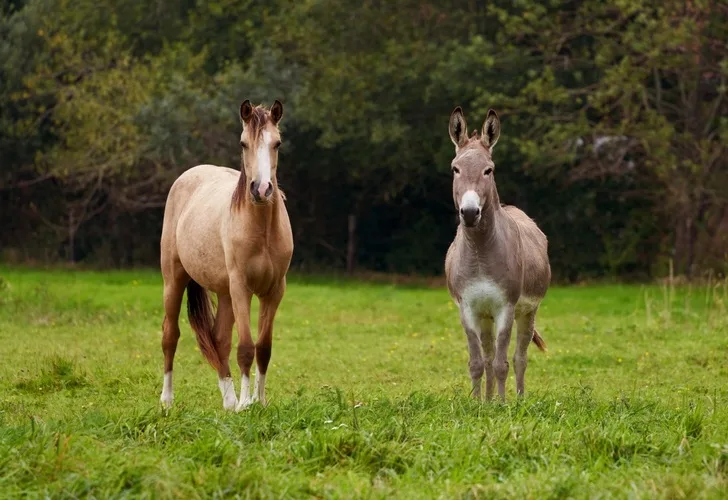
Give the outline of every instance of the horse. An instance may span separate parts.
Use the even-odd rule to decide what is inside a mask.
[[[279,189],[276,176],[281,135],[278,126],[283,114],[283,106],[277,99],[270,109],[261,106],[253,107],[248,99],[240,105],[241,133],[241,170],[209,165],[198,165],[182,173],[171,186],[166,202],[161,240],[161,268],[164,284],[164,311],[162,346],[164,361],[163,388],[160,401],[167,408],[173,403],[173,362],[180,334],[179,317],[184,291],[187,290],[189,322],[195,333],[200,351],[216,371],[224,409],[240,411],[257,401],[266,405],[265,384],[272,348],[274,318],[286,290],[286,278],[293,252],[292,232],[283,192]],[[234,323],[238,331],[237,361],[242,375],[240,398],[238,402],[230,370],[229,361]],[[253,294],[259,298],[260,306],[257,341],[253,342],[250,326],[250,308]],[[251,369],[254,359],[258,362],[252,396],[250,386]],[[217,311],[210,300],[210,292],[217,295]]]
[[[492,399],[496,379],[501,400],[505,400],[505,383],[509,371],[508,352],[513,324],[517,324],[517,341],[513,359],[517,396],[524,395],[528,348],[531,342],[544,352],[547,344],[535,329],[535,319],[540,304],[546,294],[551,278],[547,238],[531,218],[515,206],[501,205],[496,186],[492,151],[500,136],[500,121],[495,111],[490,108],[480,134],[476,131],[468,138],[466,119],[459,105],[450,115],[449,135],[455,146],[455,156],[451,163],[453,201],[460,220],[456,235],[446,255],[445,268],[449,294],[458,306],[461,324],[467,338],[473,397],[480,400],[483,372],[486,376],[486,400]]]

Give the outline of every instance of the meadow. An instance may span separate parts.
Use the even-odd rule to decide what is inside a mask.
[[[728,490],[728,286],[723,282],[690,287],[606,285],[552,288],[542,306],[537,326],[550,348],[546,354],[530,348],[525,400],[516,400],[513,376],[508,381],[507,403],[480,403],[470,399],[466,344],[455,307],[444,289],[293,276],[277,318],[267,389],[270,404],[237,414],[223,411],[215,373],[201,357],[185,317],[175,367],[175,406],[167,412],[158,405],[162,382],[161,321],[161,278],[156,271],[105,272],[0,268],[0,498],[12,498],[532,498],[727,498]],[[239,390],[239,372],[233,372]]]

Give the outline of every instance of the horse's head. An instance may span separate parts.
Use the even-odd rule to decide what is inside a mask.
[[[247,183],[246,190],[249,194],[251,201],[256,204],[262,204],[270,202],[277,187],[276,174],[278,159],[278,149],[281,144],[281,140],[278,124],[282,116],[283,110],[282,104],[277,100],[269,110],[261,106],[253,107],[248,99],[241,104],[240,113],[243,129],[240,139],[242,164],[241,168],[244,172]]]

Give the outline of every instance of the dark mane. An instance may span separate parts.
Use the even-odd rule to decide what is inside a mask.
[[[245,126],[251,129],[251,136],[257,140],[270,119],[270,113],[268,109],[261,105],[259,105],[253,108],[250,122]],[[244,202],[247,185],[247,178],[245,173],[243,151],[241,147],[240,160],[240,174],[238,183],[232,195],[231,204],[231,209],[239,209]]]
[[[270,117],[270,113],[268,109],[261,105],[254,107],[252,111],[252,116],[250,121],[246,126],[251,128],[251,135],[257,139],[262,131],[265,127],[269,121]]]

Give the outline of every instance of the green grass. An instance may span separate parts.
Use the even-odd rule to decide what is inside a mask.
[[[509,379],[507,404],[479,403],[470,399],[466,344],[454,307],[444,290],[292,278],[277,319],[272,362],[268,379],[269,406],[235,414],[223,412],[215,374],[202,359],[185,318],[175,366],[175,407],[167,413],[157,405],[162,381],[161,327],[161,280],[157,272],[85,272],[0,269],[0,497],[191,498],[203,497],[436,498],[725,498],[728,494],[728,296],[725,283],[710,287],[672,290],[658,287],[597,286],[551,289],[536,324],[549,345],[547,355],[530,349],[525,401],[514,400],[514,378]]]

